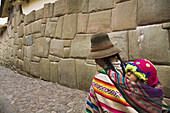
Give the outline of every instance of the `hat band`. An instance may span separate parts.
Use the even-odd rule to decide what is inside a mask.
[[[108,45],[100,47],[95,47],[91,48],[92,53],[94,51],[105,49],[115,46],[112,44],[110,45]]]

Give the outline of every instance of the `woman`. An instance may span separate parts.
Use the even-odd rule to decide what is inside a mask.
[[[89,113],[113,113],[111,112],[119,113],[125,113],[123,112],[132,113],[138,112],[142,113],[146,113],[150,112],[157,113],[161,113],[162,111],[162,100],[163,92],[161,88],[161,84],[158,83],[160,82],[155,82],[154,86],[155,85],[159,84],[157,89],[156,88],[143,84],[132,82],[128,79],[125,78],[125,71],[124,66],[119,55],[120,50],[113,45],[110,40],[107,34],[105,33],[98,33],[94,35],[93,34],[91,41],[91,52],[88,58],[93,59],[95,59],[96,63],[100,66],[105,70],[97,74],[93,79],[89,95],[86,106],[86,112]]]

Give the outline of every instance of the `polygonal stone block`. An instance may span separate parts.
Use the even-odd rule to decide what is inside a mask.
[[[50,81],[52,81],[54,83],[58,83],[59,82],[58,71],[58,63],[54,62],[51,62],[50,65]]]
[[[57,27],[57,22],[50,22],[49,18],[47,21],[45,32],[45,36],[48,37],[54,37],[55,33],[56,25]]]
[[[87,29],[88,22],[89,16],[89,14],[85,14],[79,13],[78,16],[78,20],[77,33],[86,33]]]
[[[56,28],[54,37],[59,38],[63,37],[62,36],[62,32],[63,22],[64,17],[62,16],[58,18],[58,20]]]
[[[52,38],[50,45],[50,54],[61,57],[65,56],[64,55],[64,41],[63,40],[53,39]]]
[[[40,77],[40,65],[39,67],[40,64],[35,62],[31,62],[30,70],[30,74],[37,77]]]
[[[111,20],[110,16],[111,18],[111,10],[106,10],[108,11],[104,11],[93,13],[90,14],[88,26],[87,31],[87,33],[104,32],[110,32],[111,30],[110,26]]]
[[[115,7],[112,11],[112,31],[122,30],[131,29],[135,29],[137,25],[136,26],[137,10],[137,0],[131,0],[126,2],[125,2],[118,4],[117,3],[116,9]]]
[[[42,58],[40,61],[40,65],[39,63],[40,67],[40,77],[45,80],[50,81],[50,61],[48,59]]]
[[[77,34],[76,36],[71,43],[71,54],[70,52],[71,57],[74,57],[85,58],[89,55],[91,46],[90,43],[91,35],[87,35]]]
[[[54,15],[55,17],[58,16],[64,15],[66,12],[67,0],[59,0],[55,2],[54,5]]]

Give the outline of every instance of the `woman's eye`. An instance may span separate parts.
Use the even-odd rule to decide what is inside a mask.
[[[127,72],[131,72],[128,68]]]

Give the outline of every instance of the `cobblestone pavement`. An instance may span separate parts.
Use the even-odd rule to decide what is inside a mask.
[[[86,100],[87,98],[88,92],[81,91],[76,89],[72,89],[62,86],[61,85],[49,82],[34,78],[24,76],[14,72],[9,69],[2,66],[0,66],[0,106],[1,112],[8,112],[6,111],[15,112],[24,113],[84,113]]]

